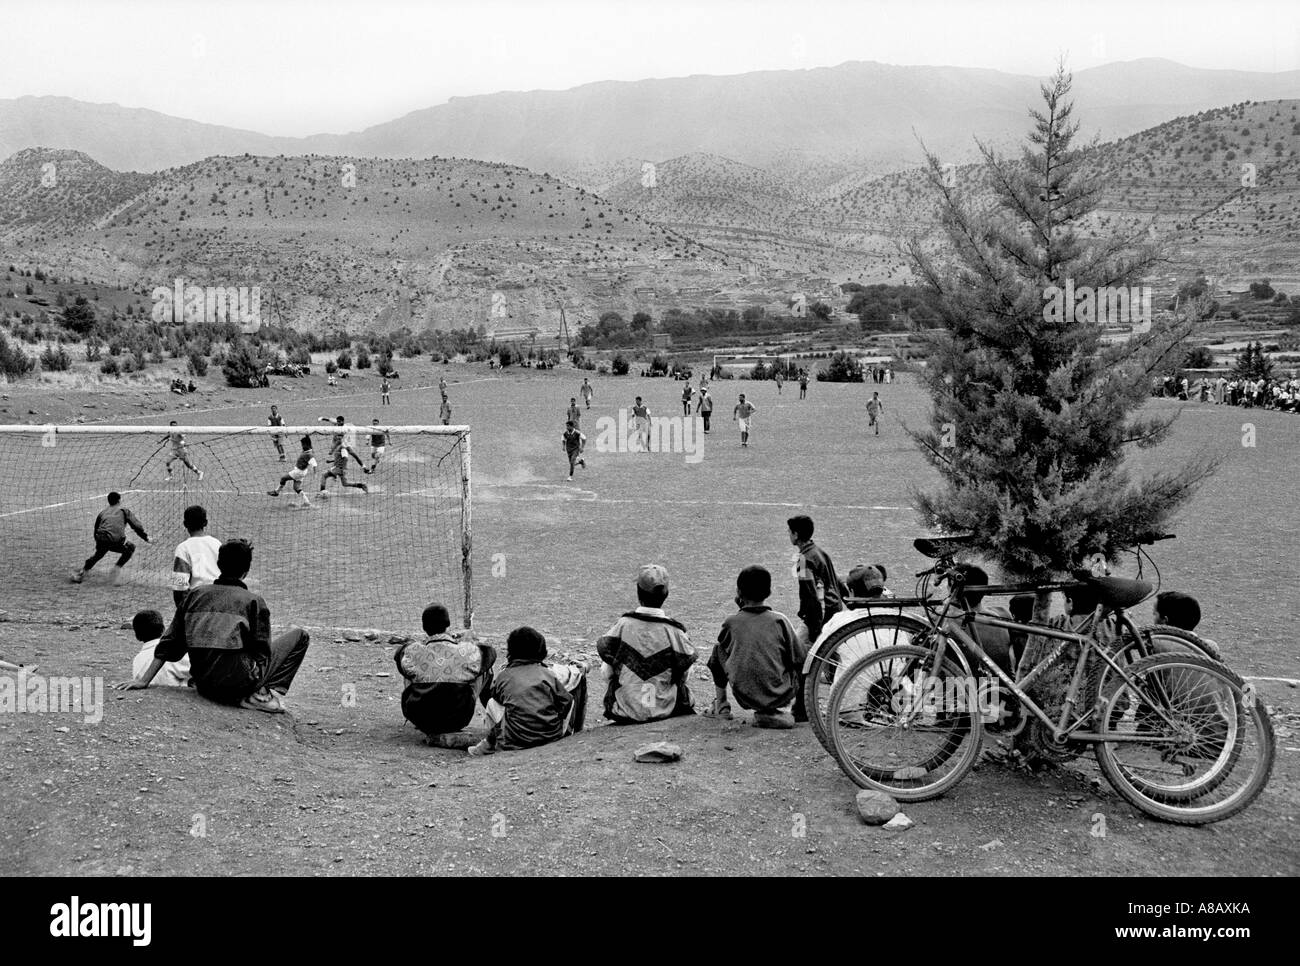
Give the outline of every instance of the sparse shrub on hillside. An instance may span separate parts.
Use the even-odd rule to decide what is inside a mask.
[[[86,361],[91,362],[97,362],[101,360],[103,345],[102,340],[97,336],[92,333],[85,341],[85,350]]]
[[[0,374],[9,379],[20,378],[31,373],[34,368],[34,364],[21,349],[10,343],[4,334],[0,332]]]
[[[121,372],[121,368],[118,361],[119,360],[111,355],[101,361],[100,372],[105,375],[119,376]]]
[[[83,336],[89,333],[95,325],[97,319],[94,307],[83,296],[78,296],[75,300],[73,305],[63,309],[63,324],[69,330]]]
[[[510,346],[500,348],[497,352],[498,363],[504,369],[520,359]]]
[[[40,364],[42,369],[47,372],[66,371],[71,368],[71,359],[63,344],[59,343],[47,345],[40,357]]]
[[[339,353],[336,359],[337,366],[341,370],[351,370],[353,365],[353,359],[351,355],[347,350]]]
[[[223,365],[223,373],[229,386],[240,388],[251,388],[260,385],[263,378],[265,366],[260,356],[248,342],[240,341],[232,346]]]
[[[630,368],[629,360],[621,353],[616,354],[611,362],[611,370],[614,375],[626,375]]]
[[[382,376],[388,376],[396,371],[393,365],[393,356],[391,350],[387,350],[379,358],[376,364],[377,371]]]
[[[188,368],[191,374],[200,377],[206,376],[209,365],[207,358],[202,354],[198,352],[192,352],[188,357]]]
[[[295,365],[310,365],[311,359],[308,349],[304,346],[300,346],[291,350],[288,354],[288,362]]]
[[[327,375],[331,375],[337,372],[338,368],[337,363],[332,359],[326,361],[324,368]]]
[[[664,355],[657,354],[652,358],[649,369],[651,375],[662,374],[666,375],[670,367],[669,361]]]
[[[369,369],[372,365],[372,359],[369,351],[363,343],[358,349],[356,356],[356,365],[357,369]]]
[[[1260,300],[1265,300],[1272,299],[1276,293],[1272,287],[1269,279],[1264,279],[1260,281],[1251,283],[1249,287],[1249,290],[1253,298]]]

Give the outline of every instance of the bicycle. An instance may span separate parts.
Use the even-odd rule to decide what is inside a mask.
[[[905,597],[844,598],[845,608],[850,611],[862,610],[863,614],[839,627],[811,646],[802,667],[804,701],[814,735],[827,752],[833,754],[825,717],[830,692],[841,671],[881,647],[910,644],[915,636],[924,634],[929,626],[928,622],[907,611],[925,608],[929,602],[924,596]],[[1184,651],[1220,660],[1221,656],[1217,647],[1192,632],[1164,625],[1148,625],[1135,629],[1123,652],[1133,660],[1157,653]],[[990,585],[979,589],[987,596],[994,597],[1049,590],[1067,591],[1083,585],[1075,581],[1052,584],[1025,583]],[[1172,534],[1161,534],[1140,542],[1134,552],[1138,560],[1138,578],[1143,577],[1143,556],[1159,572],[1153,561],[1140,547],[1173,538]],[[971,668],[959,651],[963,669],[969,673]]]
[[[1204,824],[1228,818],[1250,805],[1268,782],[1276,755],[1272,727],[1261,701],[1249,694],[1239,676],[1218,661],[1191,651],[1143,654],[1146,641],[1125,613],[1153,590],[1149,582],[1075,572],[1076,584],[1039,584],[1041,590],[1088,586],[1101,600],[1093,614],[1076,629],[1008,620],[973,610],[963,592],[993,592],[994,586],[967,587],[954,555],[970,536],[915,540],[915,548],[938,563],[918,576],[925,626],[910,643],[877,649],[843,671],[831,691],[826,716],[832,753],[846,774],[859,786],[882,790],[903,801],[921,801],[943,794],[969,774],[981,750],[984,717],[1008,713],[999,691],[1009,690],[1015,709],[1057,754],[1074,756],[1090,746],[1104,775],[1122,797],[1154,818],[1182,824]],[[972,632],[976,626],[1001,627],[1039,643],[1034,661],[1027,646],[1009,674],[987,655]],[[1050,674],[1063,685],[1048,713],[1029,691],[1041,694]],[[939,610],[928,592],[931,579],[949,584],[950,592]],[[972,658],[980,674],[969,673]]]

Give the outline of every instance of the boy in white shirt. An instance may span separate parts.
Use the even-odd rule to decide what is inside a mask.
[[[190,536],[176,547],[172,571],[172,584],[174,601],[178,607],[190,589],[197,586],[213,583],[219,574],[217,566],[217,555],[222,542],[206,533],[208,520],[205,508],[200,505],[192,505],[183,512],[183,523]]]
[[[162,617],[156,610],[145,610],[137,613],[133,618],[132,625],[137,641],[144,642],[142,650],[133,658],[133,677],[140,678],[152,663],[158,642],[165,630],[165,625]],[[178,662],[165,662],[153,681],[155,685],[186,687],[191,683],[189,654],[185,654]]]

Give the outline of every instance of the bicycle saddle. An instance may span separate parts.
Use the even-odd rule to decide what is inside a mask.
[[[1153,586],[1145,581],[1113,577],[1098,577],[1085,570],[1077,570],[1072,573],[1075,579],[1096,589],[1103,604],[1113,608],[1128,608],[1134,606],[1149,597],[1153,591]]]
[[[971,533],[963,533],[919,538],[914,540],[914,548],[923,555],[930,558],[936,558],[950,554],[959,547],[970,542],[975,536]]]

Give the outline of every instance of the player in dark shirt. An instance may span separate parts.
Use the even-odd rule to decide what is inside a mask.
[[[141,523],[130,510],[120,505],[121,495],[115,491],[107,495],[108,507],[100,512],[96,517],[93,530],[95,553],[85,561],[82,568],[71,578],[73,583],[81,583],[86,575],[106,554],[113,552],[121,554],[115,566],[114,580],[120,576],[121,570],[134,554],[136,546],[126,539],[126,527],[130,527],[147,543],[151,542]]]

